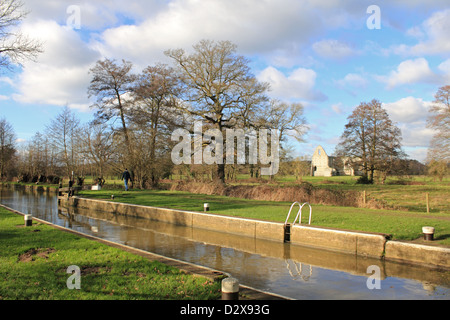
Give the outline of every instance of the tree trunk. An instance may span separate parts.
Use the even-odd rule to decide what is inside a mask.
[[[220,182],[225,183],[225,164],[218,164],[217,167],[217,177]]]

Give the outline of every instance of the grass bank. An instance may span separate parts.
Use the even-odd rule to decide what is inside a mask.
[[[450,214],[450,177],[446,177],[441,181],[436,181],[426,176],[389,176],[384,184],[374,184],[370,185],[356,184],[358,177],[345,176],[317,177],[304,176],[301,181],[312,185],[314,190],[308,197],[315,201],[326,205],[361,206],[356,204],[355,196],[362,200],[362,192],[366,191],[367,207],[375,209],[384,207],[397,210],[427,213],[426,196],[428,194],[430,213],[445,213]],[[253,179],[246,175],[238,175],[236,179],[227,181],[227,186],[240,188],[239,193],[251,192],[241,187],[285,187],[293,189],[301,185],[294,176],[276,176],[272,179],[267,178]],[[203,189],[208,191],[208,178],[204,183],[187,180],[186,177],[172,176],[174,178],[161,181],[164,186],[169,190],[179,183],[188,185],[192,190],[187,189],[182,191],[194,192],[198,184],[203,185]],[[110,176],[107,180],[107,188],[119,190],[123,189],[123,182],[116,178]],[[289,193],[272,193],[271,197],[279,197],[274,201],[283,201],[283,198],[289,197]],[[89,184],[93,182],[93,178],[86,178],[85,183]],[[269,196],[263,194],[255,195],[260,197]]]
[[[430,214],[397,210],[381,210],[335,206],[313,205],[312,218],[312,225],[316,226],[345,229],[350,230],[391,234],[394,240],[410,241],[420,239],[423,226],[432,226],[436,228],[435,239],[435,244],[450,246],[450,217],[443,213],[434,213]],[[251,200],[222,196],[198,194],[174,191],[136,190],[126,192],[117,190],[83,191],[79,195],[87,198],[111,200],[111,195],[115,195],[113,201],[141,205],[192,211],[202,211],[204,203],[210,203],[210,213],[278,222],[284,222],[292,202],[284,202]],[[309,212],[309,207],[303,210],[303,223],[307,223]],[[293,210],[292,220],[298,210]]]
[[[25,228],[22,217],[0,208],[0,300],[216,300],[220,298],[220,283],[187,274],[173,267],[115,248],[55,229],[50,226],[36,223],[31,227]],[[67,273],[67,268],[74,265],[81,269],[81,290],[71,290],[67,289],[67,281],[71,275]]]

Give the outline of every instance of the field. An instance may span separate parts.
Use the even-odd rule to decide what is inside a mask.
[[[450,222],[449,183],[447,179],[442,182],[435,182],[423,177],[409,180],[408,184],[397,184],[405,183],[393,178],[385,185],[359,185],[355,183],[356,177],[333,177],[329,178],[307,177],[306,181],[319,188],[354,191],[360,192],[366,190],[367,199],[375,199],[383,202],[391,209],[376,209],[312,204],[312,225],[326,227],[391,234],[394,240],[413,241],[421,241],[421,227],[426,226],[434,226],[436,231],[434,244],[450,246]],[[110,200],[112,194],[116,197],[113,201],[144,205],[194,211],[203,211],[203,203],[210,203],[211,213],[251,218],[271,221],[284,222],[292,202],[255,200],[232,197],[166,190],[133,190],[126,192],[122,191],[118,180],[116,187],[100,191],[84,191],[80,194],[87,197]],[[293,180],[277,181],[255,182],[244,178],[230,184],[246,185],[250,186],[256,184],[284,186],[293,185]],[[425,193],[429,193],[431,212],[426,212]],[[309,212],[309,206],[303,213],[303,223],[307,223]],[[294,210],[291,221],[298,211]]]

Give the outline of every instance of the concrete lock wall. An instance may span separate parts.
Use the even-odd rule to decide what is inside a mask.
[[[329,229],[324,228],[296,225],[292,227],[291,234],[291,243],[301,245],[312,246],[325,249],[339,251],[347,253],[371,257],[375,257],[380,258],[384,255],[385,245],[387,241],[387,235],[382,234],[364,233],[349,231]]]
[[[450,249],[427,246],[421,246],[394,241],[389,241],[389,237],[385,234],[358,232],[300,225],[291,226],[290,239],[291,244],[334,251],[379,259],[407,262],[439,267],[450,268]],[[279,223],[202,213],[119,203],[101,200],[94,200],[75,197],[69,198],[59,196],[58,200],[61,206],[69,206],[127,216],[147,219],[182,226],[222,232],[264,240],[284,242],[284,223]]]
[[[448,268],[450,267],[450,249],[446,248],[435,247],[423,245],[393,241],[389,241],[386,245],[386,250],[385,257],[387,260],[391,260],[403,262],[411,262],[424,265],[441,267]]]
[[[209,214],[202,213],[151,207],[127,204],[106,201],[86,199],[75,197],[70,198],[64,197],[59,197],[59,203],[63,206],[72,206],[80,208],[88,209],[141,218],[164,222],[182,226],[199,228],[223,232],[267,240],[284,241],[284,225],[280,223],[262,221]]]

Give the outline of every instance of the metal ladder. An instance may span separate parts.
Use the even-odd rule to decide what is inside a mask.
[[[308,203],[301,204],[298,202],[294,202],[291,206],[284,225],[284,241],[286,242],[290,242],[291,230],[291,226],[295,225],[295,224],[298,218],[298,224],[301,224],[302,210],[305,205],[308,205],[310,209],[309,220],[309,225],[311,224],[312,212],[312,208],[310,204]],[[291,224],[288,222],[291,214],[292,210],[297,203],[299,205],[299,209],[293,223]]]

